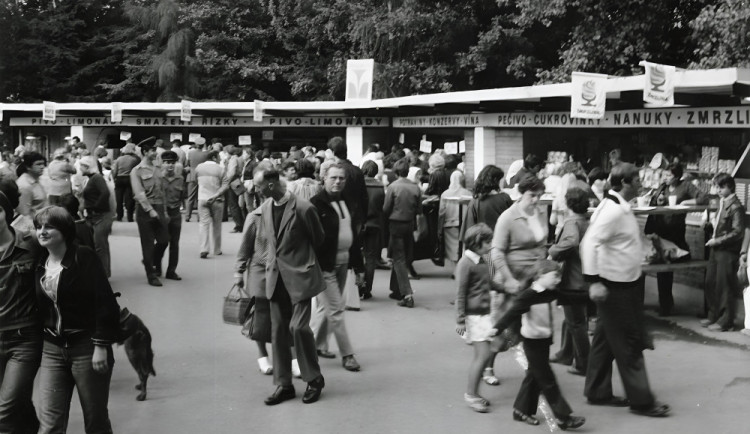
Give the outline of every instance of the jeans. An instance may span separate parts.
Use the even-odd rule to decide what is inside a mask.
[[[133,218],[135,206],[135,202],[132,190],[132,188],[129,176],[118,176],[115,179],[116,213],[118,222],[123,219],[124,211],[123,207],[127,212],[127,217],[128,221],[133,221]]]
[[[108,237],[111,232],[113,222],[110,213],[90,213],[87,217],[87,222],[93,229],[93,235],[96,252],[101,261],[106,273],[107,277],[111,277],[111,261]]]
[[[70,407],[74,386],[77,390],[83,413],[86,434],[101,433],[113,433],[108,414],[108,404],[110,383],[114,359],[111,347],[107,348],[108,370],[104,373],[98,373],[94,371],[92,364],[94,345],[88,338],[64,348],[50,342],[44,341],[39,383],[40,407],[40,433],[66,433]]]
[[[210,204],[203,200],[198,200],[199,235],[200,253],[208,253],[212,243],[212,247],[213,254],[221,254],[221,228],[223,213],[223,208],[224,204],[223,200],[217,199]],[[209,243],[209,230],[211,235],[210,239],[211,243]]]
[[[244,224],[245,215],[242,209],[239,204],[239,196],[232,190],[230,189],[226,191],[225,196],[227,201],[228,211],[231,218],[234,223],[234,229],[238,231],[242,231]]]
[[[0,432],[9,433],[36,432],[35,428],[38,423],[31,399],[34,380],[41,361],[42,339],[42,330],[35,326],[18,329],[0,331],[0,377],[2,382],[0,386]]]
[[[144,266],[147,277],[155,276],[153,266],[156,258],[161,258],[169,243],[164,205],[153,206],[159,215],[159,218],[153,218],[138,205],[136,209],[136,220],[139,232]]]
[[[372,289],[375,271],[378,263],[381,259],[382,245],[382,233],[379,227],[366,227],[363,238],[364,240],[363,246],[365,265],[365,293],[371,293]]]
[[[413,232],[413,222],[389,221],[389,254],[392,259],[392,270],[390,284],[390,291],[398,295],[405,296],[413,293],[408,276],[407,263],[410,262],[413,256],[413,247],[414,243]]]
[[[334,335],[342,357],[352,355],[353,351],[344,320],[344,316],[346,304],[343,297],[343,292],[348,271],[348,263],[337,265],[333,271],[322,271],[326,284],[326,289],[316,297],[317,306],[311,318],[310,325],[315,336],[317,350],[328,350],[328,339],[329,329]]]

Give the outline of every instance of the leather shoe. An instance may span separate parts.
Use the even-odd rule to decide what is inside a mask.
[[[615,396],[610,397],[602,399],[592,399],[590,398],[587,400],[588,404],[598,406],[622,407],[626,407],[630,405],[630,401],[627,398]]]
[[[554,356],[549,359],[550,363],[560,364],[563,365],[569,366],[572,364],[572,360],[563,359],[557,356]]]
[[[317,355],[320,357],[328,359],[332,359],[336,358],[336,355],[334,353],[327,350],[317,350]]]
[[[350,356],[344,356],[342,359],[342,365],[345,369],[349,371],[356,372],[360,371],[361,367],[359,363],[356,360],[353,355],[348,355]]]
[[[394,300],[400,300],[404,297],[397,293],[391,292],[388,297]]]
[[[293,386],[278,386],[274,393],[264,400],[265,404],[270,406],[272,405],[276,405],[285,401],[295,398],[296,394]]]
[[[562,420],[557,423],[558,427],[562,430],[573,429],[581,427],[585,423],[586,419],[584,417],[571,415],[566,419]]]
[[[165,277],[167,279],[179,281],[183,279],[176,273],[174,272],[168,272]]]
[[[321,376],[316,379],[308,383],[307,388],[302,398],[302,402],[306,404],[313,403],[319,400],[320,396],[325,385],[324,378]]]
[[[402,307],[413,308],[414,306],[414,302],[413,297],[409,296],[405,296],[404,298],[400,300],[397,304]]]
[[[580,370],[574,367],[568,369],[567,372],[574,375],[586,377],[586,372]]]
[[[201,252],[200,254],[200,258],[204,259],[207,258],[208,254],[208,252]]]
[[[163,286],[163,285],[159,278],[155,276],[149,276],[148,279],[148,284],[152,286],[159,287]]]

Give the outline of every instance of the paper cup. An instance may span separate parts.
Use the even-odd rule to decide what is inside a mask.
[[[668,200],[669,206],[676,206],[677,204],[677,196],[673,195],[668,196]]]
[[[640,209],[641,208],[648,206],[648,197],[637,197],[637,205]]]

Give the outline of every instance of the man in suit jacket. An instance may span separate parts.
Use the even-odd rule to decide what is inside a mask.
[[[193,209],[197,210],[198,198],[198,183],[197,176],[195,171],[199,164],[206,162],[208,159],[209,151],[204,149],[205,143],[205,139],[201,137],[196,140],[197,149],[194,150],[188,153],[187,158],[188,163],[186,180],[188,187],[188,194],[186,208],[186,222],[190,221],[191,216]]]
[[[326,286],[315,253],[315,248],[323,242],[324,232],[316,210],[312,204],[287,192],[276,170],[257,171],[254,181],[261,193],[268,198],[261,206],[268,245],[268,261],[266,267],[266,294],[271,306],[273,364],[274,382],[277,386],[276,391],[264,401],[268,405],[275,405],[295,397],[295,392],[292,386],[290,336],[293,340],[303,380],[309,383],[301,401],[308,404],[317,401],[325,384],[318,361],[314,336],[309,324],[311,316],[311,299],[324,290]]]

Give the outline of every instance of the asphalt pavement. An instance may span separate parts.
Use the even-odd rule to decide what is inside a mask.
[[[361,311],[346,313],[347,326],[362,372],[352,373],[343,369],[340,358],[320,360],[326,383],[320,402],[308,405],[300,402],[306,383],[294,380],[298,398],[270,408],[262,402],[274,389],[271,376],[262,375],[257,368],[255,343],[240,335],[240,327],[221,322],[222,298],[231,287],[234,259],[242,235],[229,233],[232,224],[224,223],[222,256],[199,259],[197,222],[183,223],[179,272],[182,282],[164,280],[164,287],[148,287],[142,267],[137,229],[134,223],[115,223],[111,239],[113,288],[123,294],[118,303],[140,316],[152,332],[157,376],[150,379],[147,401],[135,401],[137,377],[121,348],[115,348],[116,362],[111,387],[109,410],[115,433],[350,433],[542,433],[550,430],[544,426],[531,427],[512,420],[512,404],[524,374],[512,352],[499,355],[494,369],[503,383],[497,387],[482,385],[481,393],[492,402],[491,413],[477,414],[464,405],[463,396],[472,349],[456,335],[454,307],[455,284],[449,271],[422,260],[414,265],[424,278],[413,282],[416,306],[412,309],[400,307],[387,297],[388,271],[377,271],[373,299],[361,302]],[[562,391],[575,413],[588,419],[579,432],[629,433],[749,433],[745,417],[750,394],[750,339],[738,333],[711,333],[699,327],[695,316],[702,296],[700,290],[676,285],[677,316],[661,319],[649,313],[648,324],[654,333],[656,349],[645,354],[652,389],[660,400],[673,406],[668,418],[654,419],[630,414],[627,409],[588,406],[583,395],[583,378],[566,373],[566,367],[553,365]],[[81,408],[74,394],[68,433],[83,433]],[[655,308],[655,281],[647,280],[647,308]],[[556,310],[557,342],[563,310]],[[615,393],[623,394],[618,375],[614,376]]]

